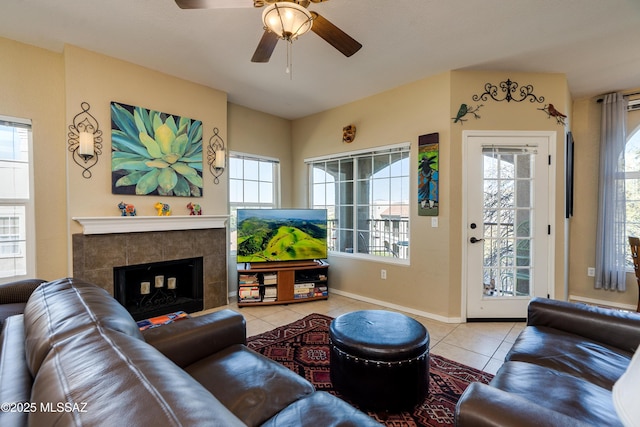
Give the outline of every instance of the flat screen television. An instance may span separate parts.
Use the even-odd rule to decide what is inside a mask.
[[[327,258],[327,209],[237,209],[237,263],[244,263],[295,261]]]

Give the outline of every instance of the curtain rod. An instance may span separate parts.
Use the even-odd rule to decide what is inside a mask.
[[[629,97],[637,95],[640,95],[640,92],[633,92],[635,93],[623,94],[624,97]],[[600,98],[596,100],[598,103],[602,103],[604,100],[603,98]]]

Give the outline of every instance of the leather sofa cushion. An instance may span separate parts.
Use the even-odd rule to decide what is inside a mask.
[[[243,424],[206,390],[191,377],[156,350],[144,342],[122,334],[94,326],[58,341],[55,348],[45,358],[34,382],[31,400],[39,406],[51,402],[55,407],[60,403],[74,410],[50,413],[40,411],[30,414],[29,424],[41,427],[65,425],[100,426],[242,426]]]
[[[26,305],[26,301],[24,302],[18,302],[12,303],[0,304],[0,328],[3,323],[8,317],[24,313],[24,310]]]
[[[246,424],[250,426],[260,425],[285,407],[293,402],[314,392],[313,385],[292,371],[249,349],[245,346],[237,344],[229,347],[184,369],[191,375]]]
[[[579,421],[592,425],[612,427],[621,426],[620,422],[616,415],[610,391],[580,378],[542,366],[518,361],[508,361],[501,367],[489,385],[522,397],[534,403],[542,402],[545,408],[567,415]]]
[[[614,406],[618,415],[625,426],[632,426],[640,420],[640,406],[638,400],[638,396],[640,396],[640,347],[634,355],[626,371],[616,383],[613,388],[613,396]]]
[[[516,361],[522,361],[547,367],[579,377],[609,390],[622,374],[629,363],[633,354],[622,350],[589,340],[583,337],[546,327],[537,327],[529,326],[523,330],[507,355],[505,360]]]
[[[30,372],[35,377],[42,362],[51,349],[57,342],[86,328],[98,327],[117,331],[135,338],[144,340],[136,323],[126,309],[103,289],[77,279],[66,278],[44,284],[37,288],[30,297],[25,308],[26,353]]]
[[[32,378],[27,367],[24,345],[24,322],[23,315],[17,315],[6,319],[0,338],[0,402],[4,403],[23,402],[28,402],[30,397]],[[10,412],[0,411],[0,426],[6,427],[17,426],[23,426],[27,424],[28,412]]]
[[[262,427],[288,427],[292,426],[301,427],[314,427],[318,426],[329,427],[380,427],[380,424],[362,412],[338,398],[325,392],[316,391],[316,392],[291,404],[262,425]]]

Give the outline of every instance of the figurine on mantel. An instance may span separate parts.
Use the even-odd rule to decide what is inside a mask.
[[[161,203],[162,202],[157,202],[154,206],[157,211],[157,215],[160,216],[170,216],[171,214],[171,209],[169,204]]]
[[[202,215],[202,210],[200,205],[199,204],[195,204],[190,202],[190,203],[187,204],[187,208],[190,210],[190,214],[188,214],[192,216],[197,215]]]
[[[121,216],[136,216],[136,210],[134,205],[130,204],[126,204],[126,203],[122,201],[118,204],[118,208],[119,208],[121,212]]]

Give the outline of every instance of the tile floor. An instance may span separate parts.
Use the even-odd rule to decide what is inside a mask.
[[[407,313],[404,313],[424,324],[430,335],[431,352],[466,365],[494,374],[502,364],[505,356],[517,336],[524,327],[524,322],[501,322],[454,324],[445,323]],[[247,322],[247,336],[253,336],[292,322],[311,313],[317,313],[334,317],[353,311],[367,309],[389,309],[384,307],[333,294],[327,300],[281,305],[246,307],[239,308],[236,303],[202,312],[203,313],[229,308],[242,314]]]

